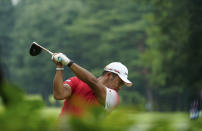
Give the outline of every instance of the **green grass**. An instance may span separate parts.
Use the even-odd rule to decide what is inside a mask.
[[[111,114],[117,115],[119,112],[121,122],[123,119],[121,114],[128,116],[125,118],[132,120],[133,122],[132,128],[131,126],[129,129],[129,131],[137,130],[138,131],[159,131],[167,129],[169,131],[184,131],[191,128],[189,127],[190,123],[197,122],[197,120],[191,120],[189,119],[189,115],[188,113],[180,112],[169,112],[165,113],[159,112],[139,112],[131,110],[118,109],[114,111]],[[45,107],[40,110],[40,115],[41,117],[46,119],[46,118],[56,122],[58,118],[59,114],[61,110],[61,106],[60,108],[52,107]],[[1,114],[5,112],[5,108],[2,107],[4,106],[0,106],[0,114]]]
[[[5,108],[4,107],[0,105],[0,114],[4,112]]]
[[[135,130],[142,131],[146,131],[150,128],[161,122],[161,120],[163,121],[165,120],[169,122],[171,128],[172,128],[177,131],[181,131],[186,129],[187,128],[190,121],[189,118],[189,114],[181,112],[169,112],[165,113],[155,112],[126,112],[126,115],[131,119],[134,121],[134,125],[130,128],[131,131]],[[61,108],[51,108],[47,107],[43,109],[42,108],[41,114],[45,117],[53,117],[56,119],[57,119],[59,114],[61,110]]]
[[[164,121],[166,121],[170,123],[170,127],[177,131],[186,129],[189,121],[189,117],[188,114],[180,112],[171,113],[167,113],[151,112],[142,113],[130,114],[130,117],[132,117],[136,123],[132,128],[133,129],[135,129],[139,131],[145,131],[153,126],[155,125],[153,124],[157,124],[161,122],[161,120]]]
[[[57,119],[61,110],[61,108],[51,107],[46,107],[41,110],[41,115],[44,117],[55,117],[53,118]]]

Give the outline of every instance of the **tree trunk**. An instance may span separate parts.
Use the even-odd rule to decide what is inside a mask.
[[[149,84],[147,82],[145,87],[146,91],[146,95],[147,99],[146,108],[148,111],[153,111],[153,97],[151,88],[147,85]]]

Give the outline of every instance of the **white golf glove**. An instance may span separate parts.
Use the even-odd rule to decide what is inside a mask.
[[[52,60],[54,60],[58,62],[61,62],[64,66],[68,65],[68,64],[71,60],[65,55],[62,53],[57,53],[57,54],[52,56]]]

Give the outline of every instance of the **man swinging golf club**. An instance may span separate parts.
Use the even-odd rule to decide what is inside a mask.
[[[87,70],[75,63],[62,53],[57,53],[53,54],[52,59],[56,65],[56,73],[53,82],[53,94],[55,99],[60,100],[65,100],[62,109],[60,116],[62,116],[66,114],[69,114],[77,116],[82,116],[89,107],[98,106],[102,106],[107,110],[111,110],[118,104],[119,98],[117,91],[118,92],[124,84],[127,86],[132,86],[132,82],[128,80],[128,69],[122,63],[118,62],[113,62],[109,64],[105,67],[103,72],[101,76],[97,78]],[[70,78],[65,81],[63,81],[63,74],[64,66],[68,66],[73,72],[75,75],[74,77]]]

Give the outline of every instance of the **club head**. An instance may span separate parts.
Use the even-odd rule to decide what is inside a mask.
[[[41,53],[42,49],[33,42],[30,48],[29,52],[31,56],[35,56]]]

